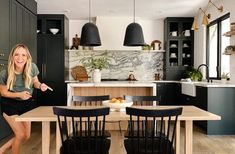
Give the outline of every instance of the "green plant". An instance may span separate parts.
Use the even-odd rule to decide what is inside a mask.
[[[202,77],[202,73],[200,72],[201,71],[194,68],[189,68],[186,72],[186,77],[190,78],[192,81],[201,81],[203,76]]]
[[[100,69],[101,70],[105,68],[108,68],[108,61],[107,57],[93,57],[92,55],[92,57],[87,60],[87,61],[83,63],[83,66],[87,68],[92,70],[96,69]]]
[[[227,73],[223,72],[221,76],[221,79],[227,79],[225,80],[229,79],[229,73]]]

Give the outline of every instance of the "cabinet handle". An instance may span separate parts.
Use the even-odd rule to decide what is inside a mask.
[[[5,56],[5,54],[1,53],[0,55],[1,57]]]
[[[41,72],[42,70],[41,74],[42,72],[42,79],[44,79],[44,65],[42,63],[41,68]]]
[[[43,81],[46,76],[46,65],[44,64],[42,64],[42,77]]]
[[[4,64],[0,64],[0,67],[4,67],[6,65]]]

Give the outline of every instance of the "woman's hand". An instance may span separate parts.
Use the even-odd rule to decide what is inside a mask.
[[[42,83],[40,85],[40,90],[44,92],[45,91],[49,88],[46,84]]]
[[[23,100],[27,100],[33,96],[27,91],[21,91],[23,92],[19,92],[19,97]]]

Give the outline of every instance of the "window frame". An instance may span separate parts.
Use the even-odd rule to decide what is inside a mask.
[[[228,13],[216,19],[208,24],[206,30],[206,45],[207,43],[206,48],[206,63],[210,68],[209,63],[209,55],[210,57],[209,52],[210,45],[209,36],[209,30],[210,26],[212,26],[216,24],[217,24],[217,37],[218,35],[217,40],[217,64],[216,68],[217,72],[217,77],[211,77],[209,76],[210,79],[221,79],[221,61],[222,55],[220,54],[221,52],[222,34],[221,30],[222,31],[221,27],[222,21],[226,20],[226,19],[230,18],[230,13]],[[210,74],[209,71],[208,74]]]

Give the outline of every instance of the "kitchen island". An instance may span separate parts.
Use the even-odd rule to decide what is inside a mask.
[[[90,82],[68,82],[67,85],[67,106],[71,106],[73,105],[72,100],[72,95],[87,96],[106,95],[110,95],[110,97],[122,97],[125,95],[139,95],[143,96],[152,95],[156,95],[156,84],[151,82],[131,81],[111,81],[109,82],[102,82],[98,83]]]

